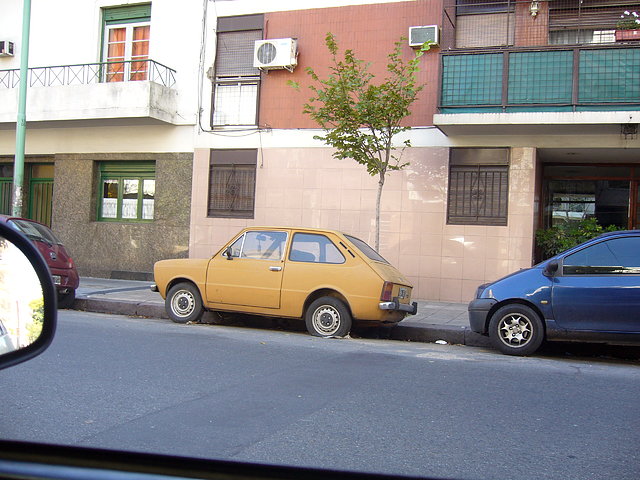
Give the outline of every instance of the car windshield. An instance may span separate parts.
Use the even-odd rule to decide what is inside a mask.
[[[7,222],[16,229],[26,235],[29,239],[46,243],[52,245],[60,244],[61,243],[55,236],[52,231],[43,225],[23,219],[12,219]]]
[[[385,263],[389,264],[389,262],[385,259],[375,250],[363,241],[355,237],[349,235],[345,235],[348,240],[359,250],[366,256],[370,259],[378,262]]]

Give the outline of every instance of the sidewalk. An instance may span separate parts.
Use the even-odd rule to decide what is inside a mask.
[[[76,299],[73,309],[85,311],[157,318],[168,318],[164,306],[164,301],[159,294],[150,290],[151,282],[82,277],[76,293]],[[414,316],[410,316],[391,329],[389,339],[422,342],[433,342],[442,340],[450,344],[456,344],[476,346],[489,346],[488,339],[470,331],[468,326],[467,303],[454,303],[423,301],[418,300],[418,313]],[[219,319],[215,319],[212,314],[206,313],[202,321],[208,323],[220,323]]]

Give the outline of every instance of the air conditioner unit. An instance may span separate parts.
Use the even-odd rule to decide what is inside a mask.
[[[297,40],[290,38],[284,38],[282,39],[256,40],[254,48],[254,61],[253,66],[262,70],[281,69],[293,70],[297,64]]]
[[[439,27],[436,25],[431,25],[427,26],[415,26],[409,28],[409,46],[414,47],[418,47],[422,46],[425,42],[429,41],[436,45],[440,44],[439,43]]]
[[[14,43],[9,41],[4,40],[0,40],[0,56],[13,56],[14,54]]]

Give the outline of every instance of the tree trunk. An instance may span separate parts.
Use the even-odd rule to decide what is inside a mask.
[[[380,232],[380,212],[381,200],[382,192],[385,180],[385,172],[381,171],[379,174],[378,188],[377,195],[376,203],[375,226],[375,230],[374,249],[379,252]]]

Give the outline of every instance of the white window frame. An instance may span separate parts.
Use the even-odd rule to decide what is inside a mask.
[[[125,28],[126,33],[125,34],[124,69],[123,73],[124,77],[124,81],[129,81],[131,77],[131,72],[133,45],[133,32],[134,28],[139,27],[150,26],[152,22],[148,21],[143,22],[137,22],[133,23],[129,22],[125,23],[117,23],[105,25],[104,30],[103,53],[103,61],[107,62],[109,57],[108,55],[110,32],[113,29],[120,29]],[[106,81],[107,76],[107,72],[105,68],[103,81]],[[149,73],[147,70],[147,81],[149,78]],[[146,58],[150,58],[149,52]]]

